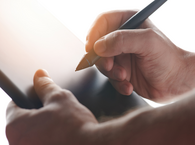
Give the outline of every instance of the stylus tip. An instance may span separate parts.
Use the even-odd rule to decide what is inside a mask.
[[[77,71],[90,67],[90,66],[86,59],[84,58],[83,58],[78,65],[75,71]]]

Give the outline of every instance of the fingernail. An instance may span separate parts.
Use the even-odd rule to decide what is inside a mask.
[[[44,69],[41,69],[36,72],[36,76],[41,77],[49,77],[49,76],[48,72]]]
[[[96,42],[94,46],[94,49],[97,54],[101,54],[106,51],[105,39],[104,38],[106,37],[103,37],[101,38],[97,41]]]

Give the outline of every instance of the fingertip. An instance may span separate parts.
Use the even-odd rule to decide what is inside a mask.
[[[85,48],[86,52],[89,52],[92,48],[93,50],[93,46],[95,41],[94,42],[93,38],[91,38],[88,34],[87,39],[85,43]]]
[[[36,71],[35,76],[40,77],[49,77],[49,76],[48,72],[44,69],[40,69]]]
[[[133,91],[133,87],[131,83],[127,82],[125,83],[122,85],[121,85],[120,89],[120,93],[124,95],[128,95],[127,96],[131,95],[131,94]]]
[[[90,46],[89,41],[86,41],[85,44],[85,51],[88,52],[92,49],[91,44]]]
[[[97,39],[93,33],[94,32],[90,30],[87,36],[86,37],[85,48],[86,52],[88,52],[92,49],[93,49],[94,44],[95,42],[98,38]]]
[[[34,77],[34,84],[36,80],[37,82],[38,78],[39,78],[43,77],[48,78],[51,80],[50,76],[49,78],[49,73],[44,69],[40,69],[36,71]]]
[[[128,96],[132,94],[133,90],[133,86],[130,82],[126,80],[122,81],[118,81],[111,79],[110,80],[110,81],[113,86],[120,94]]]
[[[113,57],[105,58],[103,58],[103,57],[99,59],[96,63],[97,68],[102,71],[105,72],[109,72],[113,67],[114,62],[113,61]]]
[[[103,36],[102,38],[101,38],[95,42],[94,46],[94,50],[97,54],[98,55],[103,57],[107,57],[105,56],[104,55],[104,54],[106,50],[106,46],[105,41]]]
[[[125,80],[127,75],[126,76],[126,72],[124,68],[119,66],[114,65],[116,66],[113,68],[113,76],[115,80],[121,81]]]

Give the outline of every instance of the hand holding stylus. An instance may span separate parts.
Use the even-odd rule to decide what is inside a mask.
[[[194,145],[195,140],[194,136],[195,132],[195,117],[194,113],[195,109],[195,90],[180,96],[178,95],[195,87],[195,64],[195,54],[181,49],[175,45],[156,27],[147,19],[138,29],[132,30],[118,30],[119,26],[124,23],[127,19],[135,14],[135,11],[113,11],[101,15],[96,21],[92,27],[87,37],[86,50],[88,51],[93,49],[101,58],[95,63],[99,70],[109,78],[113,86],[121,93],[125,95],[129,95],[134,90],[142,96],[156,101],[165,100],[170,98],[177,94],[181,100],[174,103],[158,108],[146,107],[141,107],[127,113],[110,121],[99,123],[90,111],[77,100],[74,95],[67,90],[61,88],[55,84],[44,70],[37,71],[34,77],[34,88],[38,96],[43,103],[43,107],[39,109],[23,109],[19,107],[12,101],[8,106],[6,116],[7,123],[6,126],[6,134],[10,145],[66,145],[127,145],[131,144],[136,145],[172,145],[174,144],[181,145],[185,144],[190,145]]]
[[[174,45],[158,28],[154,26],[150,20],[146,20],[138,29],[132,30],[120,30],[114,31],[124,22],[131,16],[136,12],[133,11],[115,11],[103,14],[97,19],[89,32],[87,37],[86,50],[89,51],[92,47],[98,55],[102,57],[96,64],[97,68],[105,75],[109,78],[113,86],[122,94],[126,95],[130,95],[134,89],[139,95],[147,98],[158,101],[169,99],[170,96],[177,95],[185,92],[191,89],[192,82],[189,73],[190,72],[188,67],[185,67],[185,64],[190,60],[184,57],[188,53]]]
[[[160,7],[168,0],[154,0],[147,6],[143,9],[133,15],[128,19],[119,25],[118,28],[119,30],[126,29],[124,30],[131,29],[135,29],[139,27],[144,21]],[[78,65],[75,71],[78,71],[92,66],[98,61],[101,56],[97,55],[94,50],[95,49],[91,49],[81,60]]]

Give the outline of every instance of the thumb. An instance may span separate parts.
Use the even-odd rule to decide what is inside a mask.
[[[132,30],[118,30],[111,33],[99,39],[94,45],[94,49],[97,54],[98,55],[102,57],[111,57],[119,55],[123,53],[128,53],[141,54],[139,55],[145,54],[151,51],[151,50],[148,49],[152,49],[151,45],[155,44],[154,41],[156,41],[157,35],[155,31],[151,29],[136,29]],[[147,50],[146,48],[147,46]]]
[[[61,91],[61,88],[55,84],[51,78],[49,76],[46,70],[41,70],[41,69],[37,71],[34,76],[34,87],[36,92],[40,99],[43,103],[45,105],[51,102],[52,96],[52,95],[54,92],[58,92]]]

